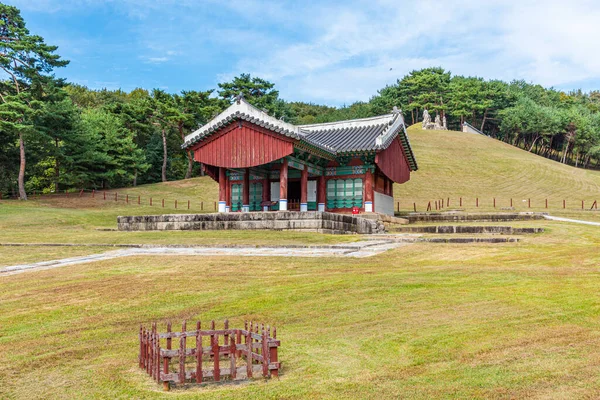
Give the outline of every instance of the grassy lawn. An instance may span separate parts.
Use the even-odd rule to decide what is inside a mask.
[[[369,259],[344,259],[173,257],[126,258],[0,278],[0,398],[395,398],[595,398],[600,396],[600,278],[597,228],[557,223],[548,234],[526,237],[523,243],[500,245],[442,245],[420,244],[403,247]],[[277,326],[283,370],[281,379],[174,391],[166,395],[137,368],[137,330],[140,323],[191,320],[230,319],[236,326],[250,319]]]

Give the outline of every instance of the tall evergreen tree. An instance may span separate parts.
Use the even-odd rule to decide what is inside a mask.
[[[0,126],[3,130],[16,133],[18,137],[20,160],[18,179],[19,197],[23,200],[27,199],[25,187],[26,149],[25,137],[32,132],[31,111],[40,105],[36,103],[35,93],[31,90],[36,84],[41,85],[48,81],[42,78],[56,67],[65,66],[69,61],[63,60],[55,53],[58,47],[45,44],[42,37],[30,34],[18,9],[9,5],[0,4],[0,69],[4,71],[10,79],[11,85],[5,85],[4,90],[0,95]]]
[[[53,181],[54,191],[58,193],[61,176],[61,171],[64,167],[67,155],[69,154],[65,152],[65,143],[69,143],[72,139],[72,135],[79,120],[79,111],[69,98],[64,98],[59,101],[49,101],[45,102],[43,107],[36,115],[34,119],[34,125],[39,137],[46,141],[46,151],[53,162],[47,165],[53,177]]]
[[[229,104],[232,104],[237,95],[242,94],[246,101],[260,109],[264,110],[271,115],[288,121],[292,121],[294,117],[291,107],[283,100],[279,98],[279,91],[275,89],[273,83],[257,77],[253,77],[249,74],[240,74],[240,76],[234,77],[232,81],[217,84],[219,88],[218,92],[219,96]]]
[[[206,91],[183,91],[181,95],[177,94],[173,95],[173,99],[175,110],[168,119],[177,130],[183,144],[186,135],[195,129],[200,125],[204,124],[210,120],[212,116],[220,112],[225,106],[224,102],[218,99],[210,97],[213,91],[210,90]],[[191,150],[186,150],[188,165],[184,179],[191,179],[194,163],[193,156]]]
[[[448,95],[451,76],[450,72],[446,71],[440,67],[427,68],[417,71],[413,71],[402,81],[408,88],[407,92],[411,97],[411,102],[408,106],[418,110],[426,109],[440,112],[443,115],[447,108],[446,104]]]
[[[143,151],[136,146],[133,133],[126,128],[118,117],[104,109],[89,109],[82,114],[84,132],[79,140],[96,140],[98,148],[89,150],[100,154],[99,161],[91,170],[95,173],[88,178],[88,182],[94,182],[95,185],[103,187],[112,186],[124,186],[132,183],[138,174],[146,171],[149,166],[146,161]]]

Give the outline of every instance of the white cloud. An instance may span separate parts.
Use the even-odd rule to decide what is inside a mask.
[[[474,75],[508,80],[523,79],[548,86],[569,84],[600,77],[600,53],[596,51],[595,41],[600,34],[600,4],[587,0],[569,2],[550,0],[543,3],[531,0],[515,2],[495,0],[483,3],[478,0],[462,0],[443,3],[428,1],[399,4],[395,1],[356,2],[340,9],[325,6],[307,7],[298,19],[300,23],[318,32],[311,40],[282,44],[263,54],[243,57],[227,75],[248,71],[276,81],[284,97],[334,103],[366,100],[380,88],[414,69],[429,66],[442,66],[455,74]]]
[[[600,55],[595,42],[600,35],[600,3],[592,0],[485,0],[414,1],[390,0],[348,0],[342,3],[325,1],[320,2],[251,0],[106,0],[12,0],[14,4],[30,11],[94,12],[107,6],[130,20],[129,45],[142,62],[156,64],[171,62],[180,67],[188,67],[196,74],[202,74],[204,68],[210,68],[212,85],[243,72],[249,72],[275,82],[284,98],[338,104],[368,99],[379,89],[415,69],[431,66],[442,66],[455,74],[480,76],[507,80],[522,79],[545,85],[576,88],[581,84],[600,80]]]
[[[163,63],[169,61],[169,58],[167,57],[146,57],[145,60],[146,61],[150,63],[156,63],[154,64]]]
[[[544,7],[537,7],[533,4],[525,4],[517,10],[511,10],[504,19],[505,33],[501,38],[506,52],[523,63],[521,70],[524,75],[545,85],[558,85],[598,77],[600,69],[600,53],[596,52],[597,46],[596,39],[600,33],[600,4],[587,1],[572,2],[552,1]]]

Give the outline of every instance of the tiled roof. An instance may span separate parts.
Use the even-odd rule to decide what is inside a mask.
[[[232,105],[208,123],[186,137],[182,147],[186,148],[206,138],[219,129],[238,119],[247,121],[294,139],[299,140],[317,147],[333,155],[343,153],[373,151],[386,149],[395,138],[399,136],[408,159],[412,170],[417,170],[416,161],[406,134],[404,120],[400,111],[395,110],[390,114],[375,117],[327,123],[296,126],[271,116],[246,102],[243,98],[238,98]]]
[[[295,139],[300,139],[299,130],[296,126],[273,117],[248,103],[242,98],[236,100],[233,104],[206,124],[185,137],[185,141],[182,147],[186,148],[199,141],[211,135],[212,133],[234,121],[239,119],[247,121],[270,130]]]
[[[301,135],[306,139],[326,144],[336,149],[336,153],[346,152],[378,150],[377,139],[390,125],[395,115],[391,114],[377,117],[329,123],[308,125],[299,125]]]
[[[395,137],[400,136],[401,141],[412,170],[417,170],[417,165],[405,129],[405,124],[401,111],[395,110],[390,114],[368,118],[309,125],[299,125],[300,133],[305,140],[321,143],[335,149],[337,154],[351,152],[373,151],[387,149]]]

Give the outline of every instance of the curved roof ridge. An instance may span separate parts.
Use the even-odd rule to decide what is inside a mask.
[[[230,106],[207,123],[185,137],[184,145],[181,147],[186,147],[208,135],[213,131],[221,127],[224,122],[229,122],[235,118],[239,118],[251,121],[261,126],[267,126],[271,129],[276,128],[280,129],[286,136],[290,136],[297,139],[300,138],[299,128],[294,125],[276,118],[261,110],[247,102],[243,97],[239,97]]]
[[[393,113],[372,117],[339,121],[323,123],[302,125],[298,125],[301,131],[303,130],[310,131],[314,130],[335,129],[341,129],[346,128],[367,126],[376,124],[380,124],[388,122],[394,117]]]
[[[391,122],[381,133],[376,139],[376,146],[379,148],[386,148],[390,138],[395,137],[395,135],[401,127],[405,128],[404,118],[401,111],[397,111],[392,114],[394,118]]]
[[[391,113],[372,117],[315,124],[295,125],[276,118],[250,104],[240,94],[230,106],[207,123],[185,137],[185,141],[181,148],[187,148],[208,137],[231,122],[238,120],[244,120],[265,128],[276,133],[298,140],[334,155],[350,152],[371,151],[379,151],[388,148],[395,138],[399,137],[412,171],[417,170],[417,164],[406,131],[405,121],[401,111],[395,107]]]

